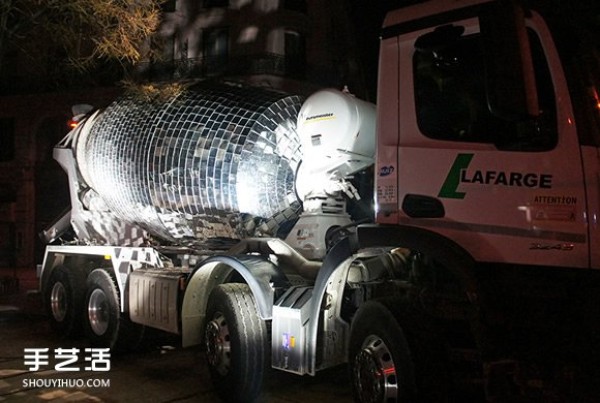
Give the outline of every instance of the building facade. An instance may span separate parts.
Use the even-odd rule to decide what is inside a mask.
[[[355,30],[344,0],[170,0],[163,4],[163,22],[157,36],[146,45],[160,49],[160,55],[139,64],[135,71],[138,79],[150,81],[197,80],[225,77],[306,95],[321,87],[341,87],[346,85],[359,97],[366,93],[359,60],[355,47]],[[52,157],[52,148],[67,133],[72,104],[86,103],[99,107],[106,105],[121,92],[117,86],[96,86],[79,88],[72,82],[65,90],[48,92],[43,74],[32,76],[31,69],[13,68],[4,69],[6,75],[0,78],[5,84],[0,95],[0,294],[18,279],[23,289],[36,288],[35,267],[42,261],[44,246],[37,234],[69,207],[69,200],[66,176]],[[19,55],[14,53],[10,63],[19,63]]]
[[[153,80],[189,78],[208,78],[216,76],[242,77],[261,85],[311,91],[314,87],[347,85],[360,96],[365,90],[355,44],[355,29],[346,5],[351,3],[341,0],[323,1],[309,0],[172,0],[164,4],[164,20],[158,37],[147,45],[161,47],[161,55],[140,65],[138,69],[139,74]]]

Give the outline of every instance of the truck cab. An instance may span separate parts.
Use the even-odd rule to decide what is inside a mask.
[[[383,24],[380,48],[377,105],[377,148],[375,166],[375,225],[359,225],[357,232],[361,247],[401,247],[410,262],[408,274],[398,276],[414,288],[390,305],[379,305],[377,310],[390,312],[404,332],[424,325],[423,321],[432,326],[427,333],[440,336],[425,348],[414,339],[427,340],[421,335],[407,341],[414,351],[444,344],[449,354],[413,361],[422,380],[428,363],[439,359],[455,369],[476,356],[487,400],[508,399],[539,393],[555,393],[569,400],[553,386],[561,382],[560,363],[583,357],[597,367],[597,304],[600,287],[600,231],[598,219],[600,207],[600,119],[597,60],[581,39],[575,40],[563,20],[510,2],[466,1],[457,2],[431,1],[389,12]],[[377,349],[365,342],[363,350],[351,348],[351,364],[360,367],[365,354],[375,358]],[[378,329],[384,346],[404,339]],[[364,313],[373,300],[358,308],[352,327],[358,329]],[[550,371],[548,377],[533,375],[540,366]],[[385,374],[385,362],[380,358],[375,365]],[[543,378],[536,388],[527,376]],[[357,375],[355,385],[369,384]],[[414,325],[414,315],[421,317],[420,325]]]
[[[522,11],[523,27],[514,24],[514,43],[494,39],[494,24],[510,27],[510,22],[491,23],[490,13],[501,13],[495,3],[464,2],[452,9],[435,8],[448,4],[443,2],[428,2],[414,7],[389,13],[384,24],[381,44],[378,99],[377,222],[413,226],[440,234],[460,245],[477,261],[576,268],[600,268],[598,216],[599,202],[598,97],[592,75],[585,76],[575,60],[562,59],[552,34],[542,17],[534,11]],[[519,18],[513,14],[505,18]]]

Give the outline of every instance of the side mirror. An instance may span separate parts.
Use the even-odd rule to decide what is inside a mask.
[[[536,118],[539,114],[539,109],[533,63],[525,21],[525,14],[523,9],[512,0],[500,0],[488,4],[483,7],[479,18],[483,40],[486,69],[486,80],[488,104],[491,113],[503,119],[511,121],[521,121]]]

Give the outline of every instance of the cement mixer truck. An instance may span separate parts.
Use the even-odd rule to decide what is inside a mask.
[[[348,365],[355,396],[363,402],[420,401],[513,401],[526,398],[568,401],[575,381],[585,389],[587,378],[577,378],[575,368],[599,368],[600,260],[600,127],[597,58],[579,49],[586,43],[573,40],[562,22],[511,1],[431,1],[389,12],[383,24],[380,47],[377,108],[343,91],[325,89],[304,97],[234,84],[198,85],[174,97],[146,102],[124,97],[102,111],[90,112],[55,149],[55,157],[69,175],[72,209],[45,233],[48,244],[42,266],[40,285],[53,329],[68,337],[81,326],[92,344],[117,349],[134,347],[148,327],[180,335],[183,345],[204,347],[214,387],[226,401],[252,401],[259,395],[266,366],[300,375],[311,375],[333,366]],[[359,218],[349,207],[360,199],[371,213]],[[356,181],[371,176],[373,190]]]

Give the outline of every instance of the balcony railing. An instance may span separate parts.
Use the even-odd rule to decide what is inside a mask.
[[[306,0],[284,0],[283,3],[283,9],[300,12],[301,13],[306,14],[307,12],[307,7]]]
[[[152,81],[164,81],[189,78],[205,78],[223,76],[266,75],[273,75],[301,80],[305,79],[306,63],[299,58],[270,53],[224,57],[191,58],[162,62],[148,62],[138,64],[132,74],[136,79]],[[0,94],[5,95],[23,93],[32,93],[65,89],[114,85],[123,78],[123,71],[109,66],[85,73],[64,72],[51,77],[45,76],[22,78],[16,78],[12,80],[0,80]]]
[[[163,80],[187,78],[202,78],[227,75],[256,75],[267,74],[299,79],[304,78],[306,63],[277,54],[263,53],[264,54],[227,57],[212,57],[183,59],[161,62],[152,62],[140,63],[137,67],[137,77],[151,80]]]

